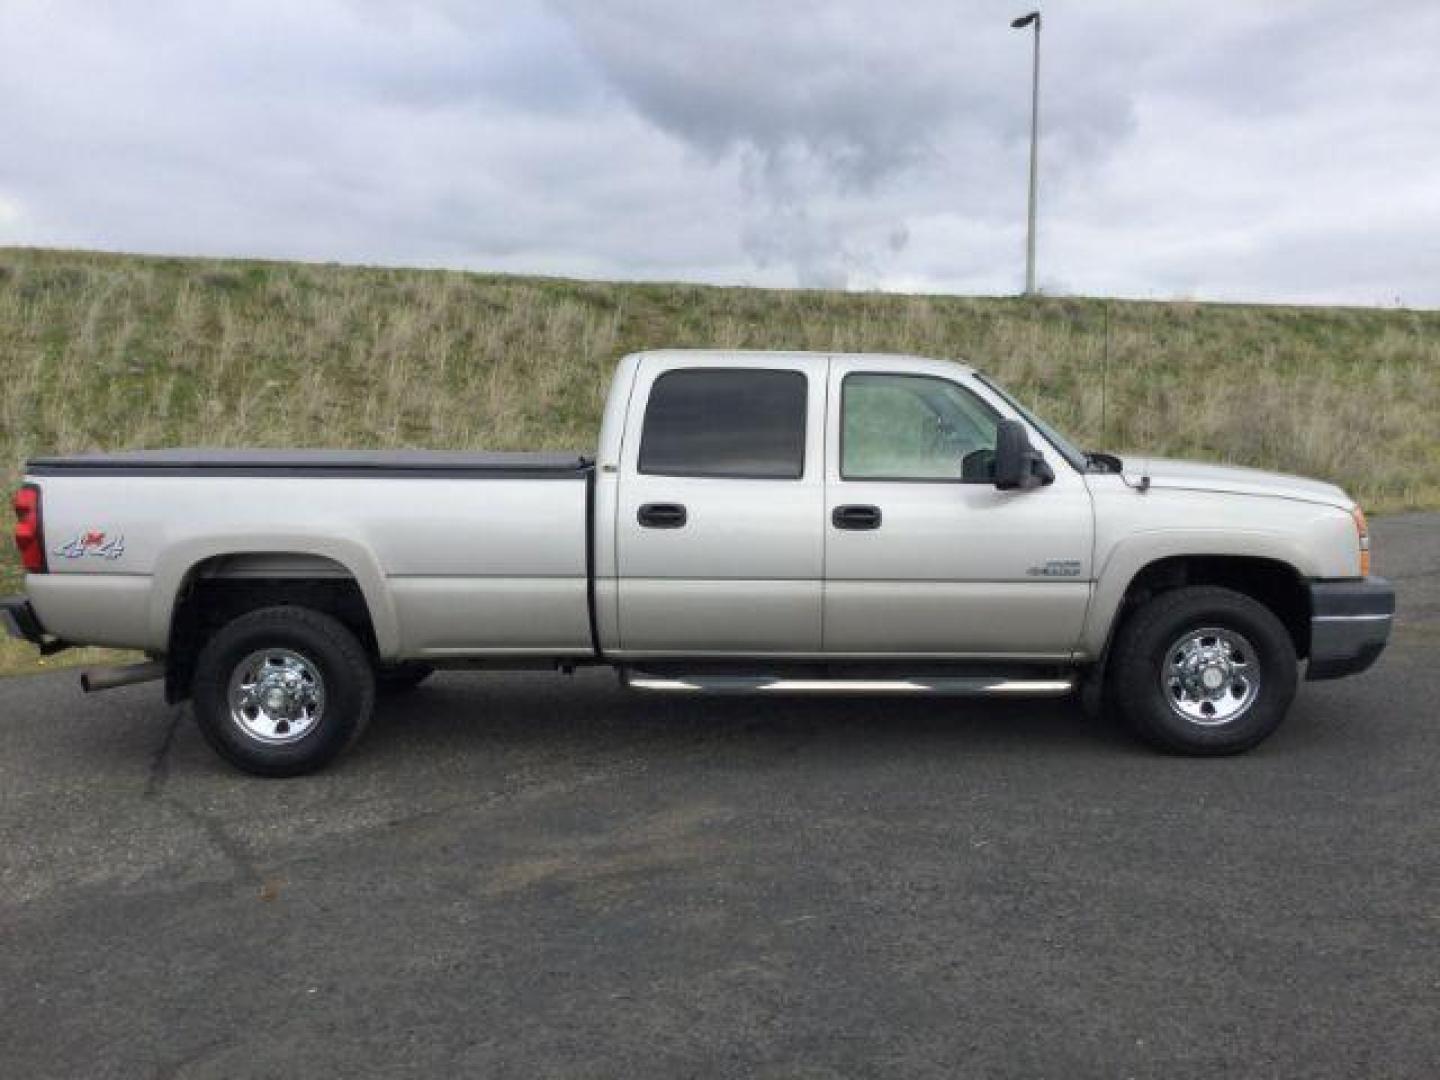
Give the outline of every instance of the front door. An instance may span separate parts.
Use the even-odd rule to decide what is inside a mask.
[[[827,654],[882,657],[888,654],[942,658],[1066,659],[1082,629],[1092,578],[1093,519],[1089,494],[1082,477],[1048,445],[1031,436],[1057,474],[1053,484],[1027,491],[1001,491],[985,480],[967,480],[961,466],[967,454],[994,450],[999,405],[986,400],[959,367],[936,362],[897,373],[862,357],[831,362],[826,491],[826,581],[823,636]]]
[[[821,650],[823,543],[825,358],[727,357],[722,367],[711,361],[660,356],[645,357],[638,371],[627,418],[627,438],[621,457],[616,535],[620,651],[625,654],[750,655],[815,654]]]

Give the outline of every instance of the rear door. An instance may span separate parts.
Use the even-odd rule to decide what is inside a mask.
[[[779,356],[674,358],[661,355],[642,359],[630,402],[621,457],[616,534],[620,652],[627,654],[747,655],[816,654],[821,650],[824,472],[825,358]]]
[[[825,648],[830,655],[956,658],[1064,659],[1077,646],[1092,580],[1093,516],[1089,494],[1081,476],[1035,433],[1030,437],[1057,474],[1053,484],[1028,491],[999,491],[989,480],[967,480],[962,464],[966,456],[993,452],[1002,403],[987,396],[957,365],[916,361],[902,369],[859,356],[831,360],[826,530]]]

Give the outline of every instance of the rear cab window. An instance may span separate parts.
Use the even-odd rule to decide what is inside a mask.
[[[651,475],[751,479],[799,480],[804,474],[808,385],[806,375],[795,370],[683,368],[665,372],[653,381],[646,406],[638,462],[638,472]]]

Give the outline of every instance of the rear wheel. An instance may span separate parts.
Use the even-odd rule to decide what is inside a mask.
[[[1294,646],[1284,626],[1270,610],[1248,596],[1224,588],[1190,587],[1163,593],[1146,602],[1122,627],[1115,643],[1108,679],[1110,697],[1128,726],[1148,742],[1173,752],[1195,755],[1236,754],[1260,743],[1278,727],[1289,708],[1296,689],[1298,666]]]
[[[193,690],[195,713],[202,735],[221,756],[244,771],[267,776],[294,776],[321,768],[352,743],[367,725],[374,703],[374,674],[367,654],[355,635],[334,617],[306,608],[286,606],[255,610],[230,621],[209,640],[197,660]]]

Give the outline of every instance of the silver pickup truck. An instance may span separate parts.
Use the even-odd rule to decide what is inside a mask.
[[[83,674],[87,690],[163,678],[168,701],[191,698],[202,733],[225,759],[256,774],[290,775],[321,767],[361,734],[379,692],[410,688],[436,668],[613,665],[626,685],[643,691],[1017,696],[1080,693],[1088,708],[1115,713],[1146,740],[1174,752],[1223,755],[1252,747],[1276,729],[1293,699],[1302,659],[1312,680],[1364,670],[1385,647],[1395,606],[1392,587],[1370,574],[1366,519],[1345,492],[1325,483],[1249,470],[1083,453],[981,373],[956,363],[902,356],[664,350],[625,357],[614,376],[596,455],[167,450],[33,459],[15,502],[26,594],[0,602],[7,628],[49,652],[78,643],[144,650],[150,662]]]

